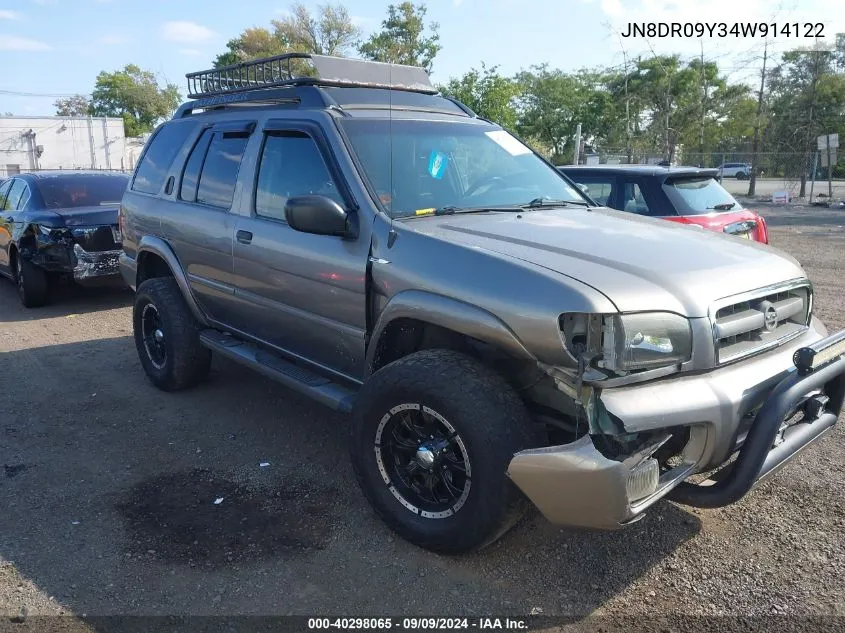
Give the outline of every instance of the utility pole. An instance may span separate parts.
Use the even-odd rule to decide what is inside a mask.
[[[620,36],[620,45],[622,49],[625,73],[624,81],[625,103],[626,129],[626,145],[627,163],[631,164],[632,160],[631,133],[630,110],[630,101],[628,89],[629,76],[628,67],[627,52],[622,44],[621,35]]]
[[[706,106],[708,95],[708,91],[705,68],[703,45],[703,37],[700,41],[701,45],[701,54],[700,58],[702,91],[703,94],[701,112],[699,148],[700,157],[699,166],[703,168],[704,166],[704,139],[706,110]]]
[[[580,151],[581,139],[582,127],[580,122],[577,125],[575,140],[575,146],[573,160],[573,165],[579,165]]]
[[[820,60],[822,51],[815,49],[809,52],[814,56],[812,79],[810,90],[810,101],[808,122],[806,128],[806,134],[805,149],[811,144],[813,137],[814,109],[816,105],[817,91],[817,85],[820,73]],[[805,197],[806,189],[807,172],[806,167],[809,162],[809,151],[805,160],[805,164],[802,169],[799,196],[801,198]]]
[[[89,140],[90,156],[91,164],[91,169],[96,169],[96,155],[94,139],[93,134],[93,121],[91,115],[88,115],[87,119],[87,123]]]
[[[753,142],[752,147],[751,172],[749,182],[748,196],[754,196],[756,188],[756,178],[759,163],[758,156],[760,137],[760,131],[766,74],[767,52],[767,38],[764,42],[764,50],[761,76],[760,89],[758,93],[757,107],[755,121]]]

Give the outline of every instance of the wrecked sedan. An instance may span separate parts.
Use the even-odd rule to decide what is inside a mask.
[[[317,72],[259,89],[266,65],[304,59],[300,53],[191,74],[192,99],[152,136],[120,207],[125,246],[119,262],[126,282],[136,289],[132,325],[140,363],[153,384],[166,391],[188,388],[208,375],[212,354],[227,357],[351,417],[348,444],[355,476],[371,504],[389,526],[414,544],[441,552],[462,552],[493,542],[513,525],[531,501],[555,524],[612,529],[639,519],[652,504],[667,496],[693,506],[722,506],[742,498],[756,482],[833,426],[843,405],[845,332],[830,335],[813,314],[813,289],[804,271],[792,257],[752,241],[597,206],[570,180],[507,131],[440,95],[422,69],[310,55]],[[715,485],[698,485],[689,478],[728,463],[739,454]]]
[[[21,302],[27,308],[43,305],[49,300],[50,277],[67,277],[80,284],[121,283],[118,262],[122,242],[118,225],[118,208],[129,177],[119,173],[68,171],[59,170],[17,175],[0,186],[0,272],[15,282]]]

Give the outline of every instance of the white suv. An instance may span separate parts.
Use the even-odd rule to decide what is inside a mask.
[[[721,178],[722,177],[735,177],[740,180],[748,178],[753,167],[747,163],[724,163],[719,168]]]

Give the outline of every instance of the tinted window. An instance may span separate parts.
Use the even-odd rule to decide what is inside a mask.
[[[199,179],[199,175],[213,134],[212,130],[206,130],[201,136],[191,153],[185,167],[182,180],[179,198],[192,202],[196,200],[197,187]]]
[[[121,201],[127,185],[128,177],[124,175],[77,174],[62,176],[54,176],[37,179],[36,186],[42,197],[46,208],[74,208],[117,204]]]
[[[645,200],[641,190],[637,183],[629,182],[625,182],[623,188],[622,209],[625,211],[647,216],[650,212],[649,207]]]
[[[4,210],[13,210],[18,208],[18,203],[27,187],[23,180],[15,179],[3,206]]]
[[[194,125],[184,124],[168,124],[159,129],[151,140],[137,168],[132,189],[144,193],[155,194],[159,192],[165,180],[166,175],[176,155],[194,128]]]
[[[284,220],[284,208],[288,198],[301,195],[324,195],[343,205],[343,201],[316,143],[309,135],[293,132],[267,136],[260,164],[255,203],[256,214],[260,216]]]
[[[733,209],[738,210],[742,206],[714,178],[702,177],[695,177],[691,178],[677,178],[666,182],[662,187],[673,204],[681,215],[694,215],[711,213]]]
[[[17,204],[16,209],[23,209],[29,201],[31,197],[31,192],[29,186],[24,182],[24,190]]]
[[[239,169],[248,138],[242,134],[227,134],[215,132],[211,141],[201,173],[198,188],[196,201],[200,203],[223,208],[231,207]]]
[[[4,182],[0,188],[0,209],[5,208],[5,200],[7,196],[8,192],[13,184],[11,180]]]

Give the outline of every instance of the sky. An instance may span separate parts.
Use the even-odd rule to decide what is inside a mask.
[[[832,44],[835,32],[845,32],[845,10],[839,0],[427,0],[427,20],[439,23],[442,49],[435,60],[432,77],[438,83],[485,63],[508,75],[542,62],[567,71],[599,66],[623,66],[625,59],[675,52],[687,58],[704,54],[705,59],[718,61],[730,79],[752,81],[761,61],[764,39],[759,37],[622,38],[630,22],[723,22],[729,25],[745,22],[786,24],[807,22],[824,24],[825,43]],[[158,74],[161,80],[176,84],[185,94],[184,73],[210,68],[215,55],[225,49],[225,43],[247,27],[265,26],[290,10],[286,0],[0,0],[0,112],[26,116],[53,115],[56,96],[91,92],[98,72],[118,70],[130,62]],[[377,30],[387,11],[388,0],[345,0],[344,4],[365,36]],[[813,44],[812,39],[779,36],[768,41],[774,51]],[[304,0],[304,4],[313,9],[324,0]]]

